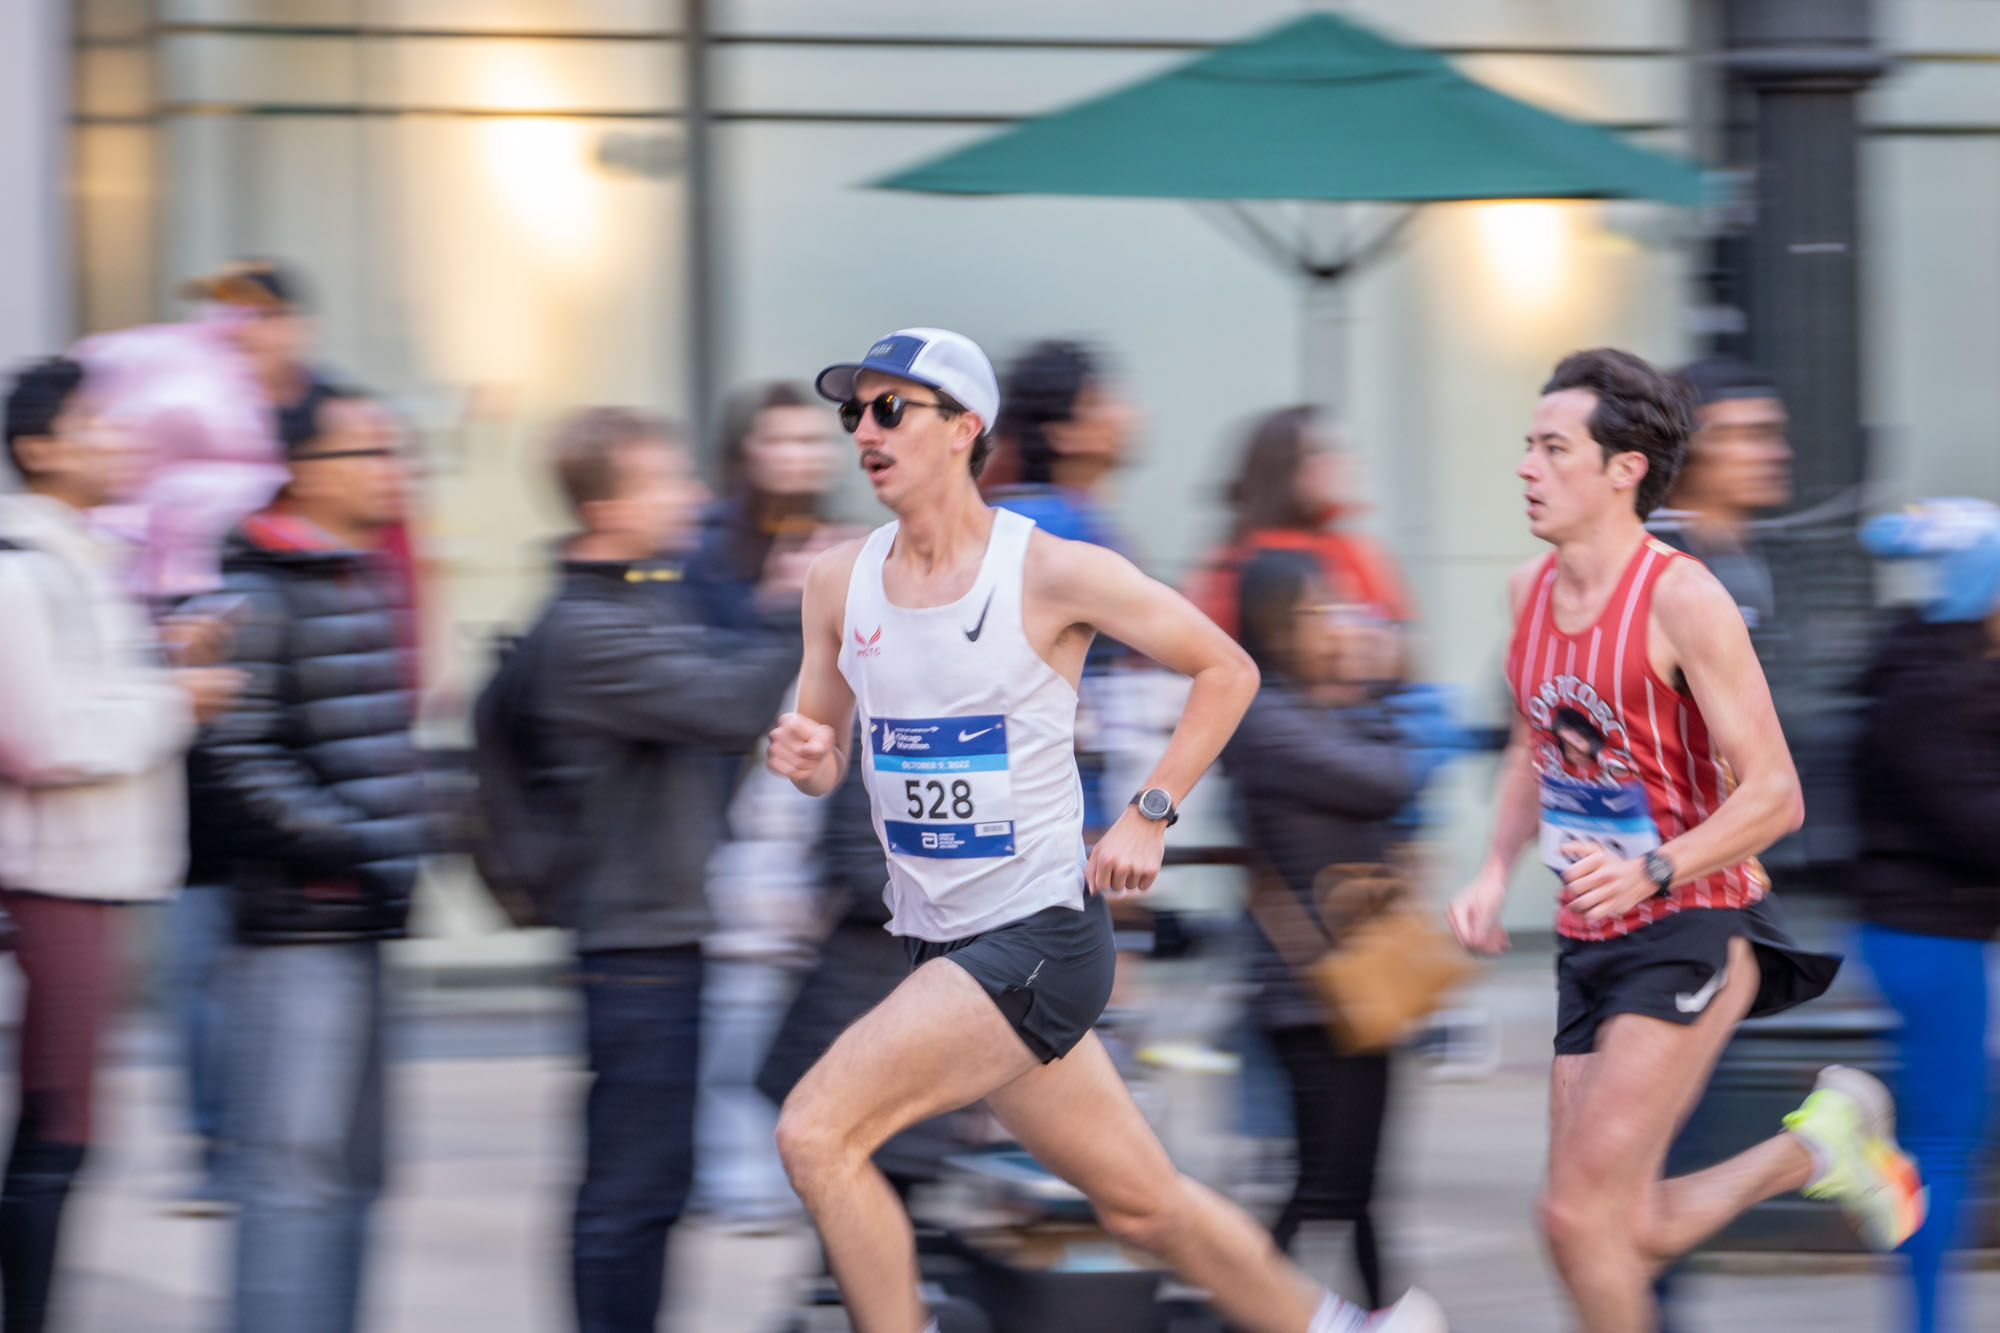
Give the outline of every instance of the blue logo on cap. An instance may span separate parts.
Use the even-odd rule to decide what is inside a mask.
[[[871,367],[900,373],[908,371],[926,344],[923,340],[911,336],[893,335],[882,339],[872,346],[863,361]]]

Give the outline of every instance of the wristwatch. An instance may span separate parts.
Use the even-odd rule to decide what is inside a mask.
[[[1654,897],[1665,897],[1671,894],[1676,871],[1670,859],[1657,849],[1647,853],[1643,861],[1643,871],[1656,886]]]
[[[1143,817],[1154,822],[1164,821],[1167,827],[1171,827],[1178,822],[1178,815],[1169,792],[1162,787],[1153,787],[1141,791],[1129,803],[1137,808]]]

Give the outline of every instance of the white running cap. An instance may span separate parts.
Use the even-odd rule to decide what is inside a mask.
[[[879,338],[860,361],[829,365],[815,378],[815,388],[822,397],[841,404],[855,397],[855,379],[861,371],[873,370],[901,377],[942,391],[980,418],[983,433],[993,430],[999,409],[999,391],[992,365],[981,349],[966,336],[942,329],[918,327],[899,330]]]

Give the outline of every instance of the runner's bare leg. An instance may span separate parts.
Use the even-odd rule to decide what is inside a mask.
[[[937,959],[914,971],[883,1002],[848,1029],[787,1097],[776,1135],[793,1186],[812,1215],[856,1333],[921,1333],[929,1318],[918,1296],[913,1235],[905,1208],[872,1160],[873,1152],[894,1133],[931,1116],[969,1104],[1035,1067],[1035,1059],[976,980],[948,959]]]
[[[1266,1229],[1218,1194],[1180,1174],[1140,1112],[1094,1031],[1060,1061],[1035,1067],[986,1099],[999,1120],[1037,1160],[1088,1195],[1106,1228],[1126,1243],[1159,1257],[1183,1279],[1208,1291],[1215,1308],[1244,1333],[1305,1333],[1324,1295],[1320,1288],[1280,1254]]]
[[[1552,1084],[1550,1172],[1541,1212],[1545,1239],[1583,1327],[1593,1333],[1650,1333],[1658,1319],[1649,1283],[1663,1264],[1758,1200],[1804,1184],[1809,1164],[1804,1150],[1784,1134],[1703,1172],[1665,1182],[1659,1178],[1670,1141],[1697,1099],[1722,1049],[1754,999],[1759,977],[1750,946],[1740,939],[1731,942],[1730,977],[1699,1020],[1687,1027],[1628,1013],[1615,1016],[1602,1027],[1597,1051],[1588,1056],[1558,1056]]]

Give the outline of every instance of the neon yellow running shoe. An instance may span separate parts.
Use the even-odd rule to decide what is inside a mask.
[[[1812,1092],[1800,1108],[1784,1117],[1784,1127],[1799,1137],[1813,1156],[1815,1175],[1803,1190],[1807,1197],[1840,1203],[1865,1244],[1878,1251],[1893,1251],[1923,1224],[1929,1192],[1922,1186],[1915,1162],[1900,1149],[1894,1137],[1895,1117],[1893,1100],[1885,1086],[1870,1074],[1835,1064],[1821,1070]]]

